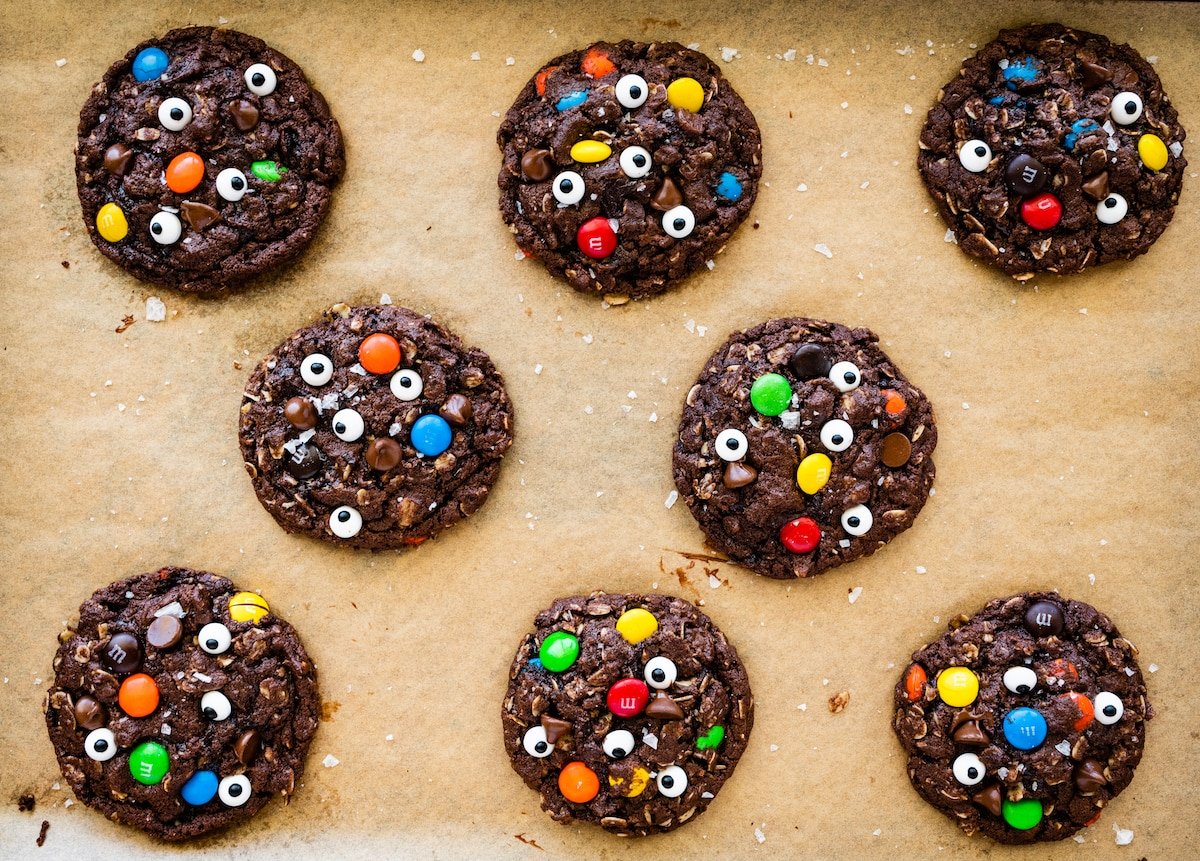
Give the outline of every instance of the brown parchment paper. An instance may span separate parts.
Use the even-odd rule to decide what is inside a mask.
[[[1196,153],[1174,223],[1146,258],[1062,280],[1047,276],[1022,287],[950,246],[914,169],[918,129],[941,84],[1002,26],[1055,19],[1129,42],[1153,59],[1194,140],[1200,133],[1200,7],[1165,3],[409,3],[5,3],[0,39],[0,355],[3,366],[3,564],[0,593],[0,856],[16,858],[281,857],[594,858],[1183,858],[1196,855],[1197,697],[1198,301]],[[101,583],[168,564],[209,568],[263,593],[300,631],[319,668],[327,712],[295,800],[271,805],[247,826],[186,847],[163,847],[69,800],[44,729],[41,708],[59,630]],[[331,104],[345,131],[349,170],[319,237],[297,266],[222,300],[202,301],[139,283],[100,257],[82,229],[71,161],[79,107],[107,66],[138,41],[178,25],[221,23],[260,36],[298,61]],[[765,179],[752,217],[709,272],[655,301],[608,309],[557,284],[535,262],[521,261],[497,211],[495,126],[519,88],[547,59],[595,38],[693,42],[712,56],[738,49],[722,68],[756,114],[764,136]],[[702,552],[701,536],[683,503],[670,507],[670,453],[683,397],[705,359],[730,330],[791,313],[874,327],[889,353],[935,403],[940,430],[936,493],[914,527],[877,555],[808,582],[772,582],[728,565],[692,565],[677,551]],[[371,555],[285,535],[258,504],[240,463],[235,431],[241,388],[256,360],[330,303],[377,301],[382,294],[435,317],[489,352],[506,377],[517,410],[516,442],[490,500],[478,515],[413,553]],[[993,596],[1049,587],[1100,606],[1140,648],[1156,713],[1136,781],[1081,839],[1023,851],[967,838],[912,791],[890,723],[892,685],[911,651]],[[757,695],[757,727],[736,774],[704,817],[667,836],[626,843],[592,828],[555,825],[508,766],[497,717],[514,648],[535,614],[557,596],[595,589],[664,591],[699,601],[741,651]],[[147,297],[166,302],[166,322],[146,321]],[[1113,824],[1134,830],[1132,845],[1115,846]],[[832,715],[826,701],[844,689],[850,705]],[[34,813],[16,811],[22,793],[38,798]],[[43,849],[34,847],[42,819],[51,823]]]

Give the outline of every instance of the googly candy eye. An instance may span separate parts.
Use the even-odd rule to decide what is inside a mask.
[[[524,734],[522,743],[526,752],[535,757],[540,758],[548,757],[553,752],[553,746],[549,743],[545,729],[539,725],[530,727]]]
[[[249,779],[244,775],[230,775],[221,780],[218,787],[218,796],[221,802],[229,807],[239,807],[245,804],[250,798],[252,789]]]
[[[626,757],[633,751],[635,742],[633,734],[627,730],[616,730],[608,733],[603,740],[603,747],[605,752],[610,758],[619,759]]]
[[[677,667],[670,659],[663,656],[657,656],[648,661],[644,669],[644,678],[649,686],[658,690],[664,690],[670,687],[675,681],[677,677]]]
[[[268,65],[261,63],[256,63],[246,69],[244,76],[247,86],[253,93],[259,96],[267,96],[275,91],[277,84],[277,75]]]
[[[363,434],[365,427],[362,417],[355,409],[345,408],[336,413],[333,417],[331,425],[336,436],[343,441],[352,442],[358,440]]]
[[[192,121],[193,113],[189,103],[179,97],[173,97],[163,100],[158,109],[158,118],[161,125],[171,131],[181,131]]]
[[[1037,685],[1037,674],[1032,668],[1021,666],[1014,666],[1005,671],[1003,678],[1003,683],[1008,690],[1014,693],[1025,694],[1034,690]]]
[[[663,227],[666,233],[675,239],[683,239],[691,234],[695,225],[695,217],[691,209],[684,205],[678,205],[664,213],[662,220]]]
[[[622,151],[619,158],[620,167],[626,176],[636,179],[646,176],[652,168],[653,164],[650,153],[644,148],[639,146],[629,146]]]
[[[842,452],[852,444],[854,437],[853,429],[846,421],[839,419],[833,419],[823,425],[820,432],[820,439],[823,446],[831,452]]]
[[[672,765],[658,772],[656,780],[659,792],[665,797],[674,798],[681,796],[686,790],[688,783],[686,772],[680,766]]]
[[[229,630],[224,624],[218,622],[211,622],[202,627],[198,635],[198,642],[203,651],[212,655],[223,654],[230,646],[233,639]]]
[[[992,151],[986,142],[978,139],[973,139],[965,142],[958,150],[958,157],[963,167],[972,173],[979,173],[986,170],[992,159]]]
[[[585,184],[581,175],[573,171],[564,171],[557,175],[552,184],[552,192],[557,201],[563,205],[572,205],[582,201],[585,191]]]
[[[644,78],[635,74],[626,74],[619,79],[615,87],[615,94],[620,104],[627,109],[635,109],[641,106],[646,102],[648,95],[648,85]]]
[[[716,438],[715,447],[718,456],[725,461],[736,461],[742,459],[748,451],[748,441],[744,433],[736,429],[730,428],[721,431]]]
[[[358,534],[362,527],[363,522],[361,514],[355,509],[349,506],[340,506],[331,513],[329,520],[329,524],[332,531],[338,538],[349,539]]]
[[[971,786],[979,784],[984,778],[986,774],[986,769],[980,758],[975,753],[962,753],[953,761],[952,770],[955,778],[960,784]]]
[[[160,211],[153,216],[150,222],[149,229],[152,239],[160,245],[171,245],[178,241],[182,232],[182,227],[180,219],[176,214],[165,211]]]
[[[211,721],[223,721],[230,717],[232,710],[231,704],[227,697],[220,691],[209,691],[202,696],[200,704],[200,711],[205,718]]]
[[[873,524],[873,516],[870,510],[864,505],[859,504],[848,509],[842,514],[841,521],[844,531],[853,536],[861,536],[869,532]]]
[[[393,395],[403,401],[413,401],[423,393],[423,380],[419,373],[411,369],[405,369],[397,372],[390,380],[390,388]]]
[[[1116,723],[1122,718],[1124,711],[1123,703],[1119,697],[1110,691],[1101,691],[1094,697],[1094,715],[1096,720],[1105,725],[1111,725]]]
[[[1122,125],[1129,125],[1135,122],[1141,117],[1143,110],[1143,103],[1141,98],[1133,92],[1124,91],[1117,94],[1113,99],[1110,105],[1110,115],[1115,122]]]
[[[248,186],[244,173],[239,169],[230,167],[224,169],[218,173],[215,183],[218,194],[225,200],[232,202],[240,201],[246,193]]]
[[[117,754],[117,746],[113,732],[107,728],[100,728],[92,731],[86,736],[84,745],[87,756],[94,760],[102,762],[112,759]]]
[[[1128,209],[1127,201],[1121,194],[1111,193],[1098,203],[1096,209],[1097,219],[1104,224],[1114,224],[1120,221],[1126,216]]]
[[[857,366],[846,360],[833,365],[828,374],[829,378],[841,392],[848,392],[858,388],[861,383],[861,374]]]
[[[322,386],[329,382],[333,374],[333,363],[326,355],[315,353],[305,357],[301,364],[301,376],[305,383],[315,386]]]

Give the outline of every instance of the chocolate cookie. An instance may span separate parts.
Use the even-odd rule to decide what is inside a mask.
[[[925,503],[934,479],[932,456],[937,436],[930,403],[883,354],[872,331],[803,318],[782,318],[734,334],[712,355],[686,399],[673,456],[675,485],[713,547],[757,573],[776,578],[807,577],[872,553],[910,526]]]
[[[908,774],[924,800],[951,817],[968,836],[980,832],[1000,842],[1012,844],[1059,840],[1095,823],[1108,803],[1127,787],[1142,756],[1146,722],[1153,714],[1136,660],[1137,651],[1105,615],[1085,603],[1065,599],[1053,592],[1036,592],[991,601],[977,615],[954,618],[946,635],[917,651],[895,689],[894,730],[908,754]]]
[[[99,590],[80,607],[78,623],[60,636],[53,684],[46,699],[46,722],[62,773],[80,801],[113,819],[170,841],[193,838],[250,818],[277,793],[288,799],[299,782],[308,746],[317,728],[320,709],[315,670],[293,627],[271,612],[266,601],[256,593],[240,591],[226,578],[182,568],[168,568],[113,583]]]
[[[542,806],[557,822],[588,821],[619,835],[638,836],[675,829],[702,813],[733,772],[746,747],[753,722],[754,703],[745,669],[735,650],[707,616],[683,600],[663,595],[619,595],[600,593],[561,599],[537,616],[534,631],[525,637],[514,660],[502,712],[504,740],[513,768],[542,798]]]
[[[196,293],[218,292],[292,260],[312,240],[345,167],[341,132],[322,95],[310,87],[300,67],[256,38],[230,30],[195,27],[178,29],[136,47],[106,72],[81,111],[76,152],[77,186],[87,230],[96,246],[110,259],[140,279]]]
[[[761,137],[753,115],[710,59],[677,43],[601,43],[553,59],[527,83],[500,126],[497,139],[504,158],[499,177],[501,212],[523,253],[534,257],[580,292],[603,296],[613,304],[658,294],[711,261],[751,210],[761,172]]]
[[[922,130],[918,167],[942,217],[961,248],[1025,282],[1040,272],[1066,274],[1145,253],[1171,221],[1187,163],[1181,146],[1186,135],[1154,69],[1129,45],[1115,45],[1103,36],[1046,23],[1005,31],[962,66],[958,76],[944,87]]]
[[[499,373],[483,350],[464,347],[458,338],[428,318],[406,309],[392,306],[340,306],[329,309],[319,321],[294,333],[258,366],[245,387],[238,433],[245,465],[260,501],[285,530],[355,547],[379,549],[419,545],[481,507],[498,475],[502,457],[512,443],[512,407]]]

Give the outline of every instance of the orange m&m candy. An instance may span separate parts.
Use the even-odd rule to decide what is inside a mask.
[[[537,73],[535,77],[535,87],[539,96],[544,96],[546,88],[546,81],[549,75],[554,71],[560,67],[556,66],[548,66]]]
[[[176,193],[183,193],[190,192],[198,186],[204,177],[204,163],[200,156],[191,151],[178,154],[168,165],[165,176],[168,187]]]
[[[398,341],[390,335],[383,333],[373,333],[361,342],[359,349],[359,361],[363,368],[372,374],[386,374],[396,369],[402,360],[402,352]]]
[[[147,716],[154,712],[159,703],[159,691],[156,683],[150,675],[143,673],[137,673],[126,678],[119,688],[118,699],[119,704],[123,711],[131,717],[138,718]]]
[[[605,51],[594,46],[586,52],[581,62],[581,67],[585,74],[596,80],[616,71],[616,67]]]
[[[574,761],[567,764],[560,773],[558,782],[560,790],[564,797],[575,803],[586,803],[595,798],[599,791],[599,781],[595,772],[582,762]]]
[[[1091,701],[1086,695],[1075,692],[1069,692],[1066,696],[1070,698],[1078,710],[1080,715],[1075,721],[1073,726],[1076,731],[1082,731],[1094,720],[1094,707]]]
[[[905,399],[897,392],[893,390],[888,390],[883,393],[886,395],[885,409],[888,414],[894,416],[903,413],[907,405]]]
[[[927,675],[925,670],[918,664],[914,664],[909,667],[906,673],[904,682],[906,695],[910,702],[916,702],[924,698]]]

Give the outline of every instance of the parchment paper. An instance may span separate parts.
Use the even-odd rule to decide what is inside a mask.
[[[1200,136],[1200,7],[1165,3],[538,3],[78,3],[5,1],[0,39],[0,338],[3,367],[3,567],[0,590],[0,856],[22,858],[265,857],[614,858],[1183,858],[1194,854],[1197,773],[1197,399],[1197,154],[1173,224],[1147,257],[1063,280],[1047,277],[1022,287],[950,246],[914,169],[918,129],[941,84],[1002,26],[1057,19],[1129,42],[1153,59],[1188,129]],[[319,668],[327,713],[293,804],[273,803],[247,826],[184,848],[164,848],[76,803],[59,776],[40,712],[59,630],[101,583],[168,564],[207,568],[258,590],[299,629]],[[139,283],[101,258],[83,232],[71,169],[78,109],[107,66],[140,40],[191,23],[224,24],[260,36],[295,59],[329,100],[347,138],[348,172],[318,239],[296,267],[223,300],[201,301]],[[713,57],[738,49],[722,68],[756,114],[764,136],[765,180],[751,218],[710,271],[657,300],[610,310],[557,284],[534,261],[521,261],[497,211],[495,126],[521,85],[550,57],[600,37],[694,42]],[[810,582],[782,583],[682,557],[705,548],[683,503],[668,508],[671,450],[682,399],[703,362],[730,330],[789,313],[872,326],[890,354],[935,403],[940,430],[936,493],[914,527],[876,555]],[[375,302],[382,295],[435,317],[489,352],[506,377],[517,410],[516,442],[490,500],[478,515],[413,553],[371,555],[285,535],[259,505],[241,466],[235,431],[241,388],[256,360],[334,301]],[[1137,779],[1082,839],[1022,852],[967,838],[912,791],[890,723],[892,686],[911,651],[993,596],[1049,586],[1099,606],[1140,649],[1156,714]],[[630,844],[591,828],[555,825],[507,764],[498,715],[512,653],[535,613],[557,596],[597,589],[664,591],[700,601],[741,652],[757,695],[757,722],[747,754],[708,814],[672,834]],[[147,297],[166,302],[165,322],[146,321]],[[831,715],[827,699],[849,690],[849,707]],[[1134,830],[1132,845],[1116,847],[1113,825]],[[37,796],[34,813],[16,811],[21,793]],[[42,850],[34,845],[43,818],[51,824]]]

